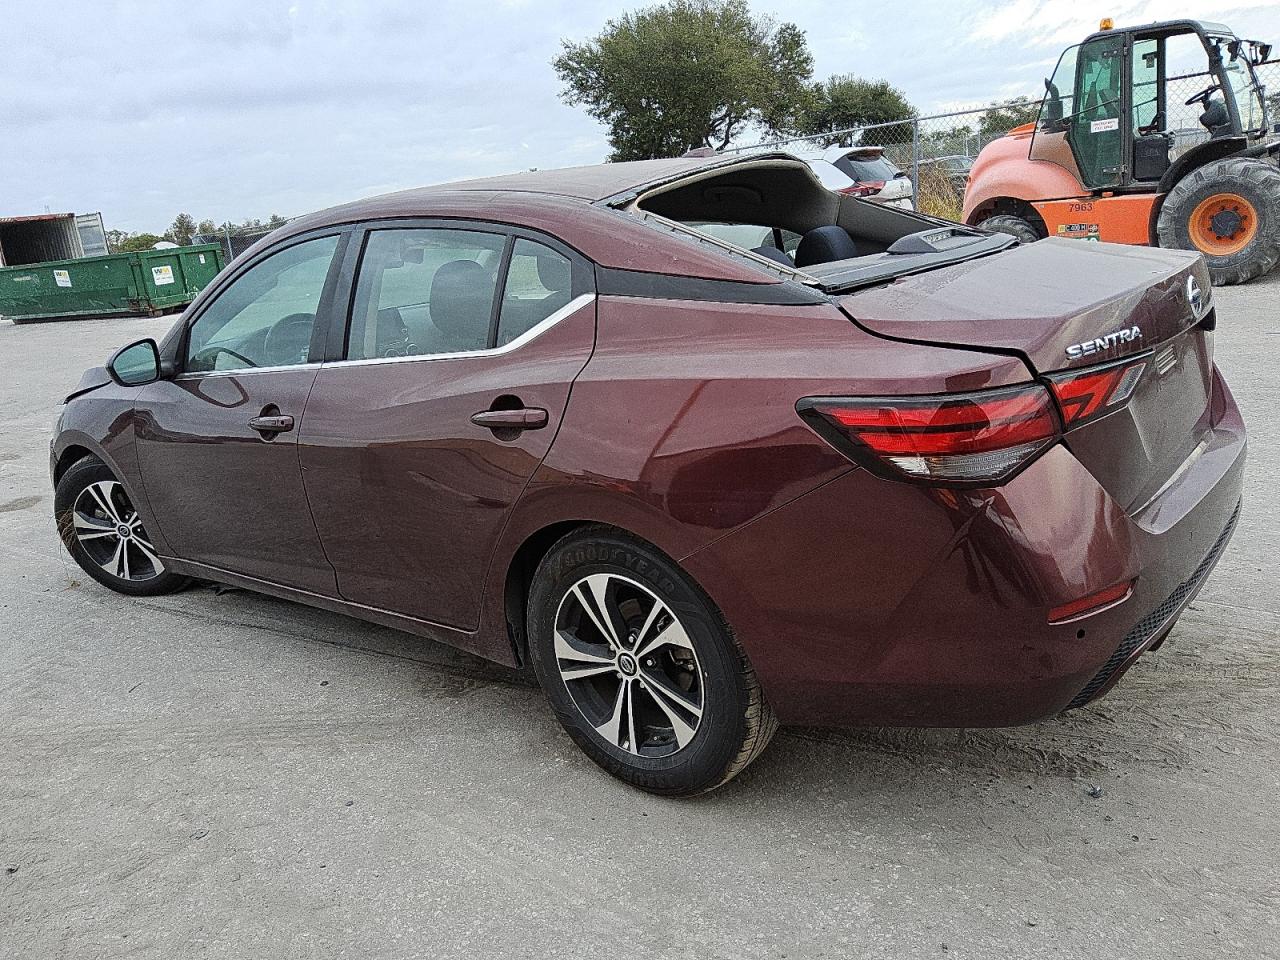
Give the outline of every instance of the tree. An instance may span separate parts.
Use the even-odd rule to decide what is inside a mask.
[[[812,74],[812,61],[803,32],[793,24],[753,15],[745,0],[672,0],[608,21],[600,35],[584,43],[563,42],[563,50],[552,64],[564,86],[561,96],[567,104],[583,106],[590,115],[608,126],[613,161],[677,156],[695,147],[725,148],[737,134],[754,124],[770,127],[785,124],[803,98],[804,85]]]
[[[116,252],[132,252],[150,250],[157,243],[167,238],[165,237],[145,232],[143,233],[129,234],[114,248]]]
[[[197,230],[197,223],[189,213],[179,213],[163,237],[179,245],[189,245],[193,236]]]
[[[1003,136],[1012,128],[1037,120],[1040,103],[1025,96],[1020,96],[1004,103],[993,103],[982,117],[979,126],[979,135],[983,144]]]
[[[772,129],[775,134],[783,135],[818,136],[840,130],[911,119],[917,112],[902,92],[884,80],[872,81],[849,75],[837,75],[810,86],[793,124],[788,127]],[[833,143],[840,138],[829,138]]]
[[[202,236],[208,236],[218,233],[218,226],[211,219],[203,219],[198,224],[195,231],[196,234]]]
[[[976,152],[975,141],[976,134],[973,128],[967,124],[962,123],[951,127],[931,130],[922,129],[920,138],[922,157],[929,158],[956,155],[968,155],[972,152]]]

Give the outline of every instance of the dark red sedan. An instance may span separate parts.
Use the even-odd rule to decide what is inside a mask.
[[[241,257],[196,300],[162,342],[138,341],[86,375],[64,409],[51,450],[59,531],[76,561],[99,582],[128,595],[172,591],[194,578],[238,585],[418,633],[510,665],[531,665],[568,734],[604,769],[654,793],[689,794],[716,787],[747,766],[781,723],[979,726],[1033,722],[1100,697],[1142,652],[1161,642],[1220,556],[1238,516],[1245,456],[1244,424],[1211,355],[1215,314],[1206,267],[1196,254],[1052,239],[1033,245],[826,191],[801,160],[784,155],[640,162],[524,174],[400,193],[336,208],[289,223]]]

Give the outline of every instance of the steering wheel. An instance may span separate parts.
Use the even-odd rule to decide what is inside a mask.
[[[284,317],[268,329],[263,348],[264,356],[270,365],[289,365],[305,362],[309,351],[315,319],[315,315],[310,313],[295,313]]]
[[[1218,86],[1215,84],[1197,93],[1185,101],[1185,105],[1189,106],[1198,103],[1203,103],[1207,108],[1210,95],[1218,91]]]
[[[259,366],[256,362],[228,347],[219,345],[211,345],[202,349],[192,356],[189,362],[189,368],[196,371],[215,370],[217,366],[216,362],[219,355],[226,354],[241,362],[247,367]]]

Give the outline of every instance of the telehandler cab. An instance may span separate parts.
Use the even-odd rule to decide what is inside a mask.
[[[1206,258],[1214,284],[1238,284],[1268,272],[1280,259],[1280,140],[1272,136],[1255,67],[1268,59],[1272,45],[1238,38],[1225,25],[1180,19],[1118,30],[1103,19],[1100,31],[1063,53],[1046,87],[1037,122],[1017,127],[982,150],[973,167],[965,194],[963,221],[1031,241],[1051,236],[1199,250]]]

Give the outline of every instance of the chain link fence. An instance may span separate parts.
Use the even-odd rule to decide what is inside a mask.
[[[1040,98],[1022,97],[980,108],[911,118],[906,120],[831,131],[822,135],[769,140],[749,146],[730,148],[725,152],[746,153],[784,150],[808,157],[819,157],[830,147],[880,147],[884,156],[911,178],[917,210],[951,220],[960,220],[968,169],[984,146],[1004,136],[1013,127],[1037,120]],[[1204,105],[1184,103],[1188,98],[1216,83],[1210,74],[1203,72],[1170,77],[1166,80],[1167,114],[1159,128],[1172,133],[1171,160],[1210,136],[1198,120]],[[1263,88],[1269,129],[1275,132],[1280,121],[1280,60],[1271,60],[1255,68]],[[1262,121],[1256,110],[1250,111],[1241,96],[1244,126],[1256,129]],[[1134,99],[1140,105],[1144,99],[1139,93]]]
[[[191,244],[218,243],[222,247],[224,263],[228,264],[260,239],[278,228],[281,224],[275,226],[250,228],[236,227],[224,227],[213,233],[202,233],[193,235]]]

